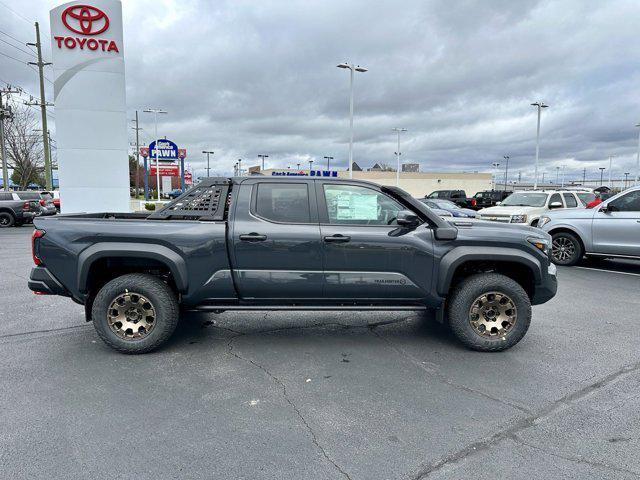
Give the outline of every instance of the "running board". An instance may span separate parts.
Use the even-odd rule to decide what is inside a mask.
[[[387,306],[359,305],[306,306],[298,305],[204,305],[193,308],[194,310],[201,311],[224,311],[228,310],[243,311],[342,311],[346,310],[355,311],[423,311],[427,310],[427,306],[413,305]]]

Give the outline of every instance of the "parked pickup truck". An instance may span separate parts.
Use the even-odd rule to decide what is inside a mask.
[[[464,190],[438,190],[432,192],[423,198],[430,199],[436,199],[447,200],[451,201],[461,207],[471,209],[476,209],[477,202],[475,198],[468,198]]]
[[[0,228],[16,226],[20,226],[25,223],[32,221],[34,217],[40,214],[40,204],[36,201],[14,199],[12,192],[0,192]]]
[[[110,346],[124,353],[149,352],[166,342],[176,327],[180,310],[240,310],[435,310],[437,320],[447,321],[456,337],[469,348],[484,351],[504,350],[516,344],[528,331],[532,305],[546,302],[556,294],[555,266],[549,260],[550,236],[536,228],[465,222],[457,226],[442,219],[401,189],[361,181],[291,177],[207,178],[159,211],[149,214],[72,214],[36,219],[33,240],[34,267],[27,285],[36,293],[68,296],[85,307],[87,321],[92,320],[100,337]]]

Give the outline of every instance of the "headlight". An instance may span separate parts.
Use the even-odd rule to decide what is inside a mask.
[[[542,216],[539,220],[537,227],[542,228],[543,226],[551,221],[550,217],[544,216]]]
[[[512,215],[511,218],[511,223],[527,223],[527,215]]]
[[[529,237],[528,236],[527,241],[535,247],[546,254],[547,254],[549,246],[549,242],[546,239],[537,237]]]

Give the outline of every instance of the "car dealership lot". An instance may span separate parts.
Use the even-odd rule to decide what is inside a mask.
[[[35,296],[25,287],[31,262],[29,239],[31,227],[0,231],[1,348],[0,379],[0,463],[5,478],[342,478],[361,479],[384,478],[638,478],[640,470],[640,364],[638,342],[640,263],[608,261],[559,270],[559,293],[550,303],[535,307],[532,328],[519,345],[504,353],[488,354],[464,350],[445,329],[415,313],[307,313],[295,312],[190,314],[166,348],[143,356],[125,356],[108,349],[84,320],[83,308],[62,297]]]

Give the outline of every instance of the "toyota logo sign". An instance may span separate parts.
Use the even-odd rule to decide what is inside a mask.
[[[109,26],[109,20],[107,15],[101,10],[95,7],[87,5],[73,5],[64,10],[62,14],[62,22],[68,29],[75,33],[86,35],[97,35],[107,30]]]
[[[58,35],[53,37],[59,49],[65,48],[69,50],[77,49],[83,50],[120,53],[118,47],[114,40],[101,38],[87,38],[87,36],[96,36],[108,30],[110,23],[109,18],[105,12],[98,8],[90,5],[82,4],[78,4],[67,7],[61,14],[61,20],[64,26],[70,31],[81,36],[62,36]]]

